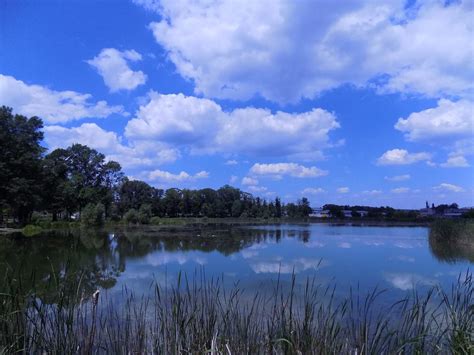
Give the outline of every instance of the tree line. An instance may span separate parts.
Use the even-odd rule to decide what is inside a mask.
[[[29,222],[34,211],[47,212],[53,220],[68,219],[79,216],[93,224],[100,224],[104,219],[119,220],[123,218],[130,222],[147,223],[152,216],[165,217],[241,217],[256,218],[307,217],[311,211],[308,199],[303,198],[295,203],[283,204],[279,198],[269,201],[227,185],[216,190],[209,188],[196,190],[172,188],[164,190],[151,186],[143,181],[129,179],[125,176],[119,163],[114,161],[107,161],[105,155],[85,145],[74,144],[65,149],[56,149],[48,153],[41,145],[43,138],[43,124],[41,118],[14,114],[11,108],[2,106],[0,112],[0,223],[12,218],[15,223],[23,225]]]

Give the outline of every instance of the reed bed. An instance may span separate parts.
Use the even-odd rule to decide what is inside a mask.
[[[74,292],[58,278],[50,282],[55,296],[46,304],[31,286],[27,291],[22,281],[7,273],[4,280],[5,289],[0,296],[0,353],[97,354],[107,353],[120,354],[392,354],[432,354],[441,353],[470,354],[474,353],[474,291],[472,275],[469,271],[459,277],[450,290],[433,287],[427,292],[419,293],[415,291],[389,306],[378,301],[386,291],[376,289],[365,294],[359,290],[352,290],[345,300],[336,300],[336,286],[321,286],[313,278],[298,286],[294,275],[289,286],[277,280],[270,294],[241,289],[238,285],[228,289],[222,279],[207,279],[203,276],[190,279],[181,274],[173,287],[164,287],[153,283],[151,295],[138,295],[125,288],[119,303],[104,292],[95,291],[92,295],[82,293],[80,281]]]

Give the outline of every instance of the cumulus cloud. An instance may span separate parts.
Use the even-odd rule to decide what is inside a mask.
[[[225,163],[225,165],[236,165],[239,163],[235,160],[227,160]]]
[[[461,187],[453,184],[447,183],[442,183],[439,185],[432,188],[435,190],[436,190],[448,192],[462,192],[465,190]]]
[[[412,177],[408,174],[403,174],[405,175],[389,176],[385,176],[385,180],[393,182],[397,182],[409,180]]]
[[[249,177],[244,177],[242,180],[242,185],[258,185],[259,183],[260,182],[256,179]]]
[[[263,273],[276,273],[285,274],[298,273],[307,270],[316,270],[321,267],[326,266],[321,259],[309,258],[302,257],[291,260],[284,260],[280,257],[276,257],[269,260],[257,260],[250,262],[250,266],[254,272],[258,274]]]
[[[399,188],[395,188],[391,190],[392,193],[401,194],[410,192],[410,188],[406,187],[397,187]]]
[[[124,110],[122,106],[110,106],[104,101],[92,102],[92,96],[89,94],[84,94],[73,91],[56,91],[40,85],[29,85],[24,82],[13,77],[0,74],[0,95],[3,105],[12,107],[15,113],[21,114],[27,116],[37,116],[44,120],[46,123],[57,124],[85,118],[102,118],[107,117],[114,113],[125,114]]]
[[[268,188],[263,186],[251,185],[249,185],[246,189],[251,192],[256,193],[266,193],[268,192]]]
[[[471,92],[474,73],[471,56],[473,27],[467,25],[473,16],[473,9],[469,1],[444,2],[440,1],[416,2],[409,7],[401,0],[379,2],[358,0],[341,2],[315,1],[216,1],[134,0],[148,9],[159,13],[160,19],[149,26],[157,42],[163,47],[181,75],[195,83],[195,91],[208,97],[246,99],[258,94],[270,100],[281,102],[295,101],[303,97],[313,98],[321,92],[348,83],[358,86],[376,86],[380,92],[393,92],[414,93],[433,97],[452,96],[464,96]]]
[[[456,156],[450,156],[445,163],[440,164],[441,167],[448,168],[455,168],[462,167],[460,168],[468,167],[470,166],[468,162],[464,156],[458,155],[454,155]]]
[[[318,177],[323,176],[329,173],[314,166],[310,167],[306,167],[295,163],[276,163],[264,164],[256,163],[250,168],[250,173],[255,175],[272,176],[277,177],[288,176],[300,178],[305,178]]]
[[[318,187],[319,188],[305,188],[302,192],[303,195],[315,195],[327,192],[322,188]]]
[[[340,187],[336,189],[337,193],[344,194],[349,192],[351,190],[347,187]]]
[[[387,273],[385,276],[386,281],[387,281],[394,287],[404,291],[414,289],[417,285],[430,286],[435,284],[434,280],[415,274],[405,273]]]
[[[450,137],[468,137],[474,135],[474,103],[467,100],[462,100],[455,102],[443,99],[438,101],[437,107],[410,114],[406,119],[400,118],[396,124],[395,128],[405,133],[405,137],[411,141],[417,141]]]
[[[105,154],[108,159],[118,161],[122,166],[127,168],[140,167],[150,167],[175,161],[180,155],[179,151],[171,147],[166,146],[157,142],[142,141],[136,142],[131,141],[126,144],[124,144],[119,136],[114,132],[104,130],[95,123],[86,123],[76,127],[68,128],[55,125],[44,127],[45,137],[45,142],[50,149],[65,148],[75,143],[83,144],[95,149]]]
[[[148,175],[148,180],[164,183],[168,183],[187,182],[194,181],[198,179],[203,179],[209,177],[209,173],[206,171],[201,171],[193,175],[183,171],[177,174],[170,173],[170,172],[157,169],[158,170],[151,171]]]
[[[87,61],[87,63],[94,67],[102,77],[106,86],[113,92],[121,90],[132,90],[146,82],[147,76],[141,71],[133,71],[129,66],[129,62],[141,61],[142,57],[139,53],[134,50],[119,51],[119,50],[112,48],[104,48],[97,56],[92,59]]]
[[[432,156],[430,154],[425,152],[415,153],[410,153],[406,150],[402,149],[393,149],[384,153],[382,156],[378,158],[377,163],[379,165],[406,165],[415,163],[421,161],[429,160]]]
[[[322,149],[330,147],[329,132],[340,126],[332,113],[317,108],[307,112],[293,114],[279,111],[273,114],[270,110],[248,107],[225,112],[222,107],[212,100],[177,94],[162,95],[152,91],[149,95],[149,102],[139,108],[135,118],[129,121],[125,129],[125,136],[137,139],[151,139],[174,144],[188,148],[193,153],[224,153],[275,156],[288,156],[300,154],[316,153]]]
[[[373,196],[382,194],[382,191],[380,190],[373,189],[375,190],[366,190],[362,192],[362,193],[366,195],[370,195]]]

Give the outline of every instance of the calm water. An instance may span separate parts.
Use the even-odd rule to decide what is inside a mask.
[[[81,287],[90,292],[98,288],[107,289],[109,295],[119,297],[124,287],[139,293],[150,293],[150,284],[157,282],[164,287],[175,284],[179,271],[184,272],[190,280],[205,273],[206,278],[221,277],[226,285],[231,286],[238,282],[240,287],[251,290],[270,290],[279,277],[282,284],[290,282],[292,273],[296,274],[296,281],[301,284],[310,276],[323,285],[337,284],[337,296],[346,295],[351,286],[366,291],[374,287],[384,288],[391,290],[384,296],[387,300],[395,299],[416,287],[421,290],[435,284],[449,287],[461,273],[466,272],[473,265],[474,257],[472,250],[455,250],[447,246],[430,244],[428,227],[381,227],[335,226],[320,224],[290,225],[278,225],[239,227],[231,226],[179,227],[162,230],[140,229],[109,231],[79,231],[72,233],[52,233],[34,238],[16,237],[3,237],[0,241],[0,273],[8,266],[20,271],[25,279],[34,274],[40,284],[56,278],[70,279],[75,286],[79,281],[76,271],[81,271]]]

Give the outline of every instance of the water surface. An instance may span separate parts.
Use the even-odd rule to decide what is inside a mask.
[[[337,226],[325,224],[285,224],[260,226],[213,226],[123,229],[106,231],[82,230],[71,232],[52,232],[35,238],[12,237],[0,239],[0,272],[9,267],[16,269],[27,279],[33,273],[37,283],[46,283],[54,279],[69,278],[72,287],[79,284],[85,292],[93,292],[96,288],[106,289],[108,294],[119,296],[125,287],[137,293],[151,292],[150,285],[156,282],[165,287],[176,284],[179,272],[191,281],[195,278],[221,278],[228,287],[237,284],[242,288],[262,292],[273,289],[277,280],[283,285],[290,282],[293,274],[300,285],[310,278],[323,285],[337,285],[337,295],[345,296],[351,287],[365,292],[375,287],[389,290],[384,297],[388,301],[396,299],[414,289],[422,290],[433,285],[449,287],[459,275],[466,272],[473,263],[474,255],[466,250],[454,250],[446,246],[430,244],[428,227],[391,227]]]

